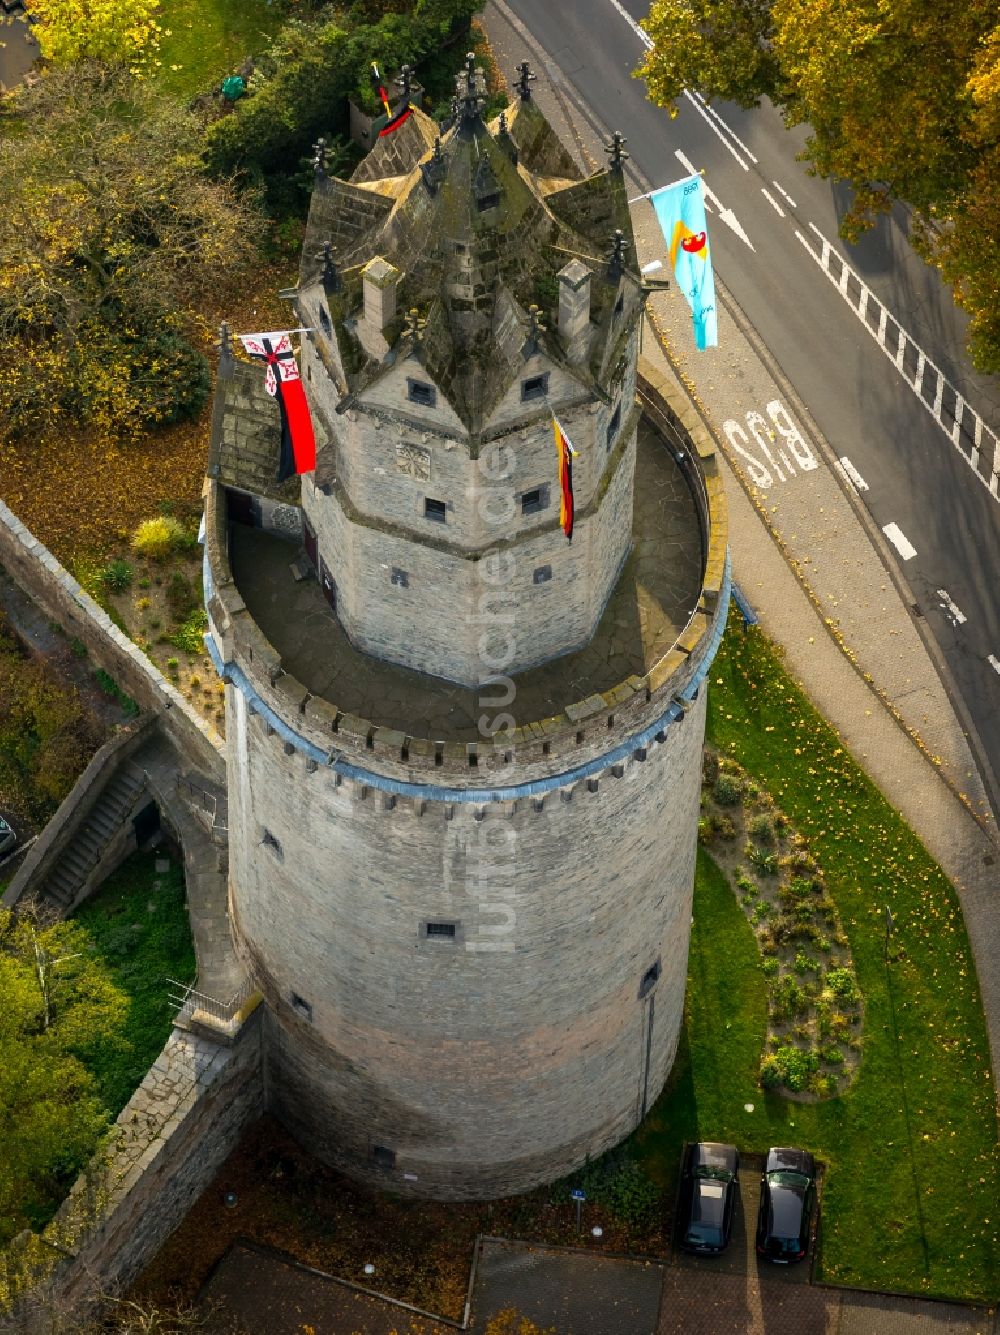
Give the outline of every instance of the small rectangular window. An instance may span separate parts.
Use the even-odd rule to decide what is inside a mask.
[[[551,580],[552,572],[550,565],[544,565],[537,568],[533,571],[533,584],[539,585]]]
[[[446,522],[446,502],[429,497],[425,499],[425,517],[434,521],[443,523]]]
[[[477,208],[479,212],[484,212],[497,206],[500,201],[500,193],[497,191],[477,197]]]
[[[313,1017],[313,1012],[311,1004],[306,1001],[294,991],[291,995],[291,1003],[294,1010],[303,1018],[311,1022]]]
[[[407,377],[408,400],[421,406],[434,407],[436,403],[436,391],[433,385]]]
[[[372,1159],[377,1166],[386,1169],[390,1169],[395,1166],[396,1156],[396,1151],[383,1146],[373,1145],[371,1151],[371,1155]]]
[[[391,577],[391,584],[399,587],[408,588],[408,572],[399,568],[392,568]]]
[[[280,841],[265,827],[263,830],[261,843],[265,846],[270,849],[279,860],[283,860],[283,851]]]
[[[425,934],[428,939],[454,940],[456,936],[456,924],[453,922],[427,922],[425,926]]]
[[[616,407],[607,427],[607,447],[610,449],[617,435],[620,426],[621,418],[621,407],[619,403]]]
[[[621,315],[624,307],[624,292],[620,292],[618,296],[617,300],[613,309],[613,321],[617,321]]]
[[[319,310],[320,325],[323,332],[329,337],[332,333],[332,326],[330,317],[325,307],[320,305]]]
[[[549,376],[547,372],[536,376],[526,378],[521,385],[521,400],[525,402],[544,398],[547,394]]]
[[[547,488],[541,487],[523,493],[521,497],[521,509],[522,515],[529,515],[541,512],[548,505]]]

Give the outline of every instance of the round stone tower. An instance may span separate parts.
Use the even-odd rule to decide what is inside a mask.
[[[211,652],[227,685],[231,915],[238,948],[267,999],[267,1090],[271,1108],[314,1153],[356,1176],[419,1194],[462,1199],[523,1191],[614,1145],[640,1122],[671,1069],[682,1017],[698,815],[706,674],[723,628],[728,597],[724,504],[711,444],[638,359],[643,290],[636,271],[619,142],[607,170],[582,180],[526,91],[509,121],[483,124],[479,83],[471,67],[445,135],[416,109],[374,148],[349,183],[326,176],[321,148],[296,301],[302,372],[320,447],[314,474],[276,488],[277,415],[261,388],[261,372],[223,349],[206,495],[206,580]],[[562,525],[554,416],[574,447],[572,541]]]

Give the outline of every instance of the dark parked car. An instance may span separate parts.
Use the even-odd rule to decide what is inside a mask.
[[[0,815],[0,857],[11,851],[15,846],[17,842],[17,838],[16,834],[12,828],[4,818]]]
[[[683,1231],[681,1246],[686,1250],[702,1254],[718,1254],[729,1243],[738,1193],[739,1154],[735,1146],[716,1143],[697,1143],[689,1146],[685,1158],[681,1187],[679,1224]]]
[[[803,1259],[808,1249],[812,1218],[816,1199],[815,1164],[812,1154],[807,1151],[791,1148],[770,1148],[762,1177],[756,1241],[757,1254],[776,1264],[788,1264]]]

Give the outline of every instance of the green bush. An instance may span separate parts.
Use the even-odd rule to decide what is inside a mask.
[[[765,875],[776,875],[779,869],[778,860],[776,854],[749,842],[745,848],[744,853],[751,865],[759,872]]]
[[[859,991],[853,971],[848,968],[837,968],[826,971],[825,984],[834,995],[847,1002],[854,1003],[859,999]]]
[[[764,814],[760,814],[753,817],[749,822],[748,829],[751,837],[759,843],[769,844],[774,842],[775,834],[774,825],[770,817]]]
[[[736,806],[742,799],[742,786],[739,780],[729,774],[721,773],[713,786],[713,796],[718,804],[724,806]]]
[[[139,555],[155,561],[163,560],[186,544],[186,534],[180,522],[170,516],[159,516],[143,521],[134,532],[131,542],[133,550]]]
[[[785,974],[776,981],[771,996],[771,1005],[772,1017],[777,1023],[782,1023],[808,1010],[809,1004],[807,996],[798,981],[790,974]]]
[[[803,1092],[809,1087],[811,1079],[818,1069],[819,1059],[815,1052],[803,1050],[790,1045],[784,1045],[775,1052],[765,1057],[761,1064],[760,1083],[765,1089],[772,1089],[783,1085],[793,1092]]]
[[[133,576],[133,569],[130,563],[120,558],[111,561],[100,573],[100,580],[105,589],[111,592],[119,593],[124,591],[130,586]]]
[[[167,638],[174,647],[190,654],[200,654],[204,649],[204,635],[207,629],[207,614],[204,608],[199,607],[193,610],[181,626]]]
[[[201,593],[197,590],[188,576],[182,570],[173,570],[167,584],[166,595],[168,606],[175,621],[182,622],[197,608],[201,605]]]

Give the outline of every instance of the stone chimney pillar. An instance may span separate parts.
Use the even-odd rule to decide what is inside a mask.
[[[364,321],[381,333],[396,315],[397,297],[397,286],[401,276],[400,271],[382,257],[376,256],[363,268]]]
[[[559,289],[558,331],[569,362],[575,364],[584,361],[588,355],[590,338],[591,270],[578,259],[573,259],[558,273]]]

